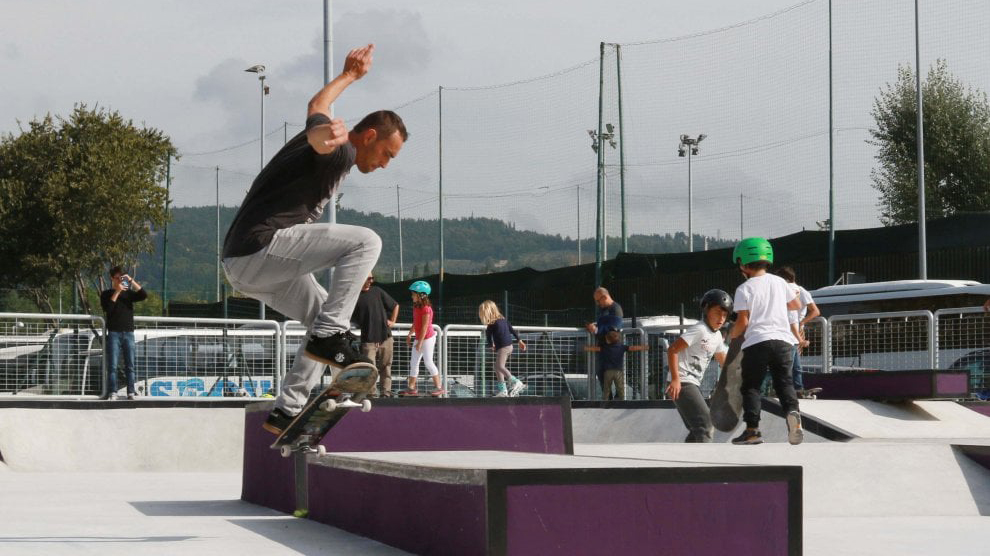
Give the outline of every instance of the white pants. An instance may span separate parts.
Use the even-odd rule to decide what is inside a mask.
[[[422,351],[416,349],[416,340],[413,341],[412,352],[409,375],[412,379],[418,376],[420,360],[424,360],[426,366],[431,376],[435,376],[440,372],[433,360],[433,353],[437,336],[435,335],[422,341]]]
[[[267,247],[251,255],[224,259],[223,264],[228,280],[239,291],[270,306],[288,317],[302,322],[312,334],[323,337],[349,329],[350,321],[360,290],[376,263],[381,249],[381,240],[375,232],[362,226],[323,224],[301,224],[277,231]],[[289,415],[296,415],[304,406],[323,373],[324,365],[304,356],[305,340],[299,347],[292,368],[287,372],[275,405]],[[332,267],[334,271],[329,293],[317,282],[312,273]]]

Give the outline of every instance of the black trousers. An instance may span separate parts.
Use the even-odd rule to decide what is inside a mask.
[[[742,384],[743,418],[748,428],[758,428],[760,419],[761,403],[761,386],[768,370],[780,403],[785,413],[798,410],[798,400],[794,389],[791,375],[793,355],[793,345],[782,340],[768,340],[748,347],[743,350],[744,355],[741,366]]]

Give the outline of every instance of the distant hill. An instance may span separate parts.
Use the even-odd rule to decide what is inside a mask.
[[[570,238],[515,229],[511,224],[491,218],[470,217],[444,220],[446,271],[460,274],[478,274],[529,267],[540,270],[577,265],[577,241]],[[172,209],[172,220],[168,228],[168,286],[170,300],[214,300],[216,288],[217,207],[185,207]],[[439,270],[438,220],[402,219],[403,262],[406,278],[429,274]],[[399,278],[399,254],[398,219],[380,214],[341,209],[337,217],[339,223],[365,226],[376,231],[383,238],[383,249],[376,271],[381,281],[389,282]],[[643,253],[686,252],[687,234],[679,233],[674,235],[633,235],[629,237],[629,251]],[[161,291],[162,244],[164,235],[160,231],[156,237],[156,252],[140,257],[137,275],[145,287]],[[219,207],[221,244],[236,211],[236,207]],[[581,243],[583,264],[594,260],[594,238],[586,238]],[[733,246],[734,241],[708,238],[709,249]],[[621,238],[609,237],[608,252],[613,256],[621,250]],[[694,245],[702,245],[705,238],[696,235]]]

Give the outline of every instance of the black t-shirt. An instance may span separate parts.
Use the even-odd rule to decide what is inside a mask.
[[[250,255],[267,246],[277,230],[318,220],[322,214],[326,204],[354,163],[356,151],[352,144],[346,142],[327,155],[320,155],[309,145],[305,130],[289,141],[268,163],[254,181],[226,235],[223,252],[224,258]],[[330,122],[329,118],[321,113],[307,118],[307,129]]]
[[[361,330],[361,343],[381,343],[391,336],[391,331],[387,324],[388,318],[395,307],[398,303],[383,290],[374,285],[367,291],[362,291],[359,295],[350,321]]]
[[[137,291],[127,290],[122,291],[115,302],[111,300],[114,293],[113,289],[103,291],[100,296],[101,304],[106,316],[106,326],[109,331],[118,332],[134,332],[134,315],[133,304],[144,300],[148,297],[144,288]]]

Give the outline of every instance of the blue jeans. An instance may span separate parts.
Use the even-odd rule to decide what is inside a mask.
[[[803,383],[802,370],[799,351],[798,350],[798,346],[795,345],[793,351],[792,376],[793,387],[797,392],[804,389]]]
[[[127,394],[135,394],[135,340],[133,331],[129,332],[121,332],[107,331],[107,338],[106,352],[107,360],[108,394],[116,394],[117,386],[117,377],[116,372],[120,358],[121,351],[123,353],[123,362],[127,385]]]

